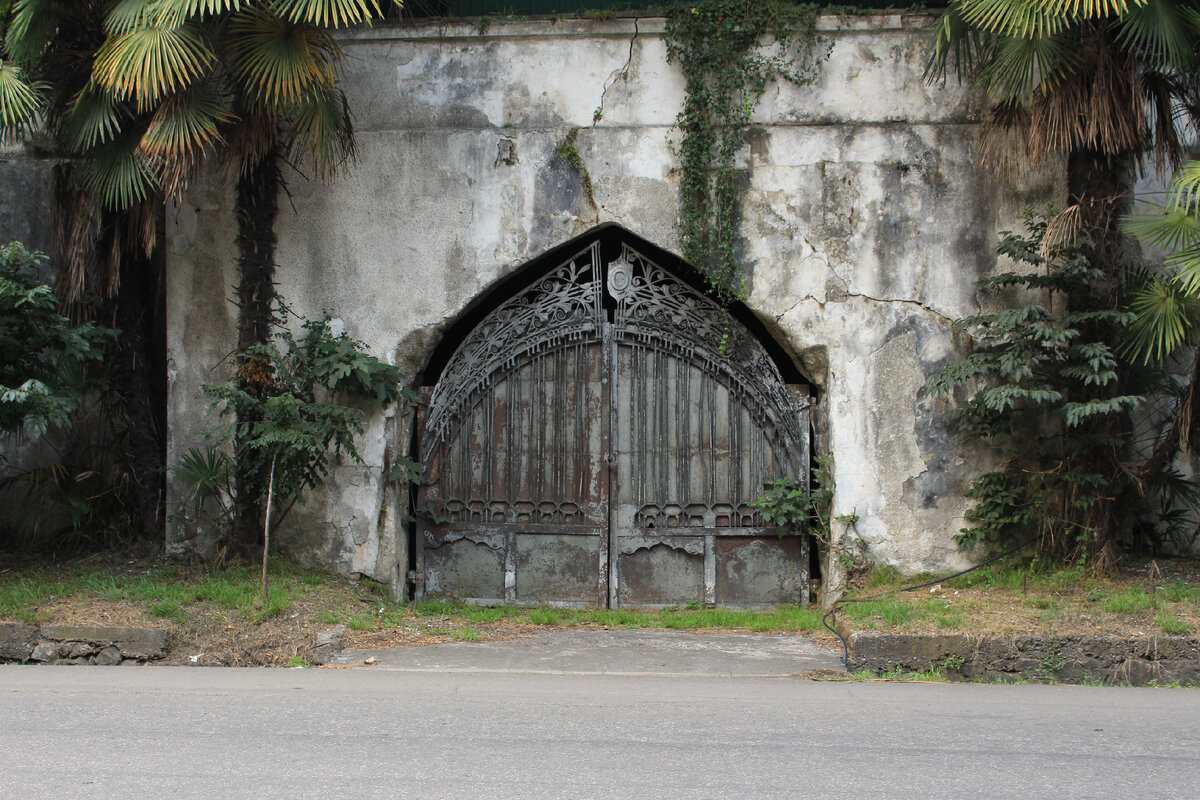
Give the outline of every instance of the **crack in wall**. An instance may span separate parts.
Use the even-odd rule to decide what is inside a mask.
[[[611,73],[603,88],[599,104],[593,116],[592,128],[599,121],[602,115],[606,96],[609,90],[615,85],[616,81],[627,75],[632,62],[635,44],[639,37],[638,18],[633,18],[634,26],[634,32],[629,44],[629,50],[626,62],[623,66]]]

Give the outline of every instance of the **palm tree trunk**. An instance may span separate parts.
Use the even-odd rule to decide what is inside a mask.
[[[148,541],[163,541],[163,504],[165,493],[165,380],[166,376],[165,343],[157,337],[165,334],[161,317],[165,313],[162,248],[157,248],[155,254],[149,257],[136,244],[121,259],[121,283],[116,299],[115,322],[120,335],[117,345],[117,381],[127,417],[126,435],[131,476],[133,480],[140,534]]]
[[[1092,241],[1085,251],[1093,267],[1102,273],[1085,296],[1072,298],[1077,310],[1109,310],[1117,307],[1123,268],[1129,260],[1129,239],[1120,226],[1120,217],[1129,211],[1132,204],[1131,180],[1133,159],[1129,154],[1110,155],[1082,147],[1070,153],[1067,163],[1069,203],[1079,207],[1082,233]],[[1122,464],[1124,454],[1114,448],[1096,452],[1106,462],[1096,467],[1108,476],[1107,485],[1090,511],[1091,541],[1075,542],[1064,555],[1074,557],[1086,551],[1092,563],[1103,570],[1115,565],[1122,558],[1118,542],[1121,516],[1117,507],[1118,498],[1126,496],[1130,476]],[[1132,425],[1126,415],[1098,419],[1081,432],[1119,439]],[[1085,338],[1117,345],[1117,331],[1111,323],[1095,323]],[[1106,389],[1110,395],[1125,394],[1128,387],[1113,384]]]
[[[274,227],[278,211],[277,199],[281,181],[277,148],[272,148],[261,160],[239,178],[236,189],[235,212],[238,229],[236,239],[240,280],[238,291],[238,351],[243,352],[251,346],[267,341],[270,337],[275,293],[274,281],[276,238]],[[262,507],[261,486],[263,476],[252,475],[244,462],[238,461],[235,478],[234,545],[247,555],[260,544]],[[253,420],[238,419],[239,425]],[[241,449],[235,441],[235,453]]]

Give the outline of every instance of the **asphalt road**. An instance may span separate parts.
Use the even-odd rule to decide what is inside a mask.
[[[0,797],[113,798],[676,798],[1197,798],[1200,794],[1200,690],[813,682],[790,678],[736,678],[409,672],[365,669],[319,670],[0,666]]]

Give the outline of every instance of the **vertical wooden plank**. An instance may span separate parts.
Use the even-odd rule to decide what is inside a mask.
[[[606,504],[608,516],[608,528],[606,540],[601,548],[602,569],[606,574],[607,593],[606,604],[610,609],[619,607],[618,590],[618,569],[619,551],[616,507],[620,498],[615,448],[615,434],[618,423],[618,409],[616,401],[617,347],[612,324],[604,321],[602,340],[603,375],[601,383],[604,396],[602,407],[603,426],[603,450],[607,473],[608,496]]]

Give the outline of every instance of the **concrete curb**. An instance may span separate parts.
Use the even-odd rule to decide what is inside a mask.
[[[938,668],[950,680],[1015,681],[1078,684],[1101,683],[1113,685],[1142,686],[1167,685],[1200,686],[1200,637],[1137,637],[1020,635],[1011,637],[957,635],[887,634],[859,631],[848,636],[849,670],[881,673],[894,669],[919,672]]]

